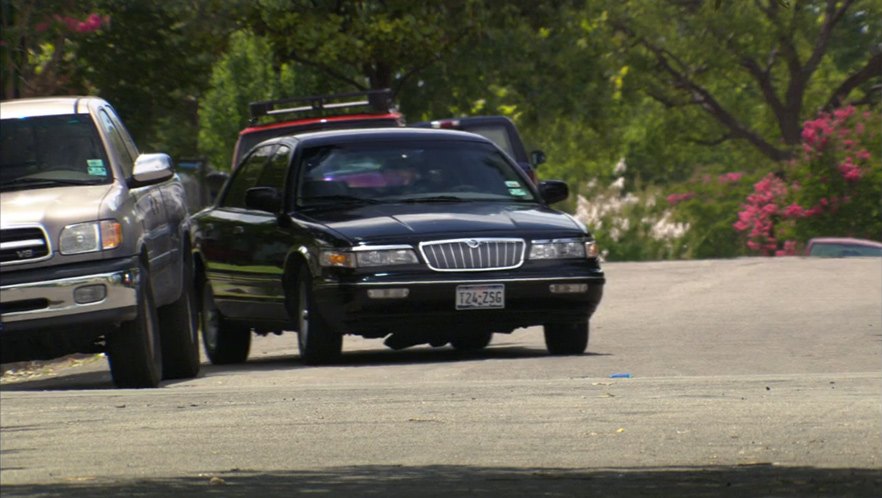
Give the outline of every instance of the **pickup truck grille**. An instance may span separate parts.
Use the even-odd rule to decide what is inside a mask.
[[[509,269],[519,267],[523,262],[526,243],[521,239],[475,238],[477,239],[460,239],[436,241],[420,243],[419,247],[423,257],[431,269],[437,271],[485,271]]]
[[[0,265],[29,262],[47,258],[50,254],[50,246],[45,232],[42,227],[35,226],[33,227],[24,227],[4,228],[0,229]]]

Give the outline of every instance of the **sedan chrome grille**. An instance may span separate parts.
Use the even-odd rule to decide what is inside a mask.
[[[47,258],[50,254],[50,247],[44,229],[39,226],[30,226],[26,227],[5,227],[0,230],[0,265],[30,262]]]
[[[510,269],[518,267],[523,263],[526,245],[523,239],[479,238],[461,239],[444,240],[419,243],[419,249],[424,259],[432,270],[439,271],[485,271]]]

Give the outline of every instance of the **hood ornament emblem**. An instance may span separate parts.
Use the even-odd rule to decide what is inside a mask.
[[[466,241],[466,245],[467,244],[469,248],[474,249],[478,248],[480,246],[480,242],[476,240],[472,239]]]

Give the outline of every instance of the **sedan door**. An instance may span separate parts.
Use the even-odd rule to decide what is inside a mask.
[[[255,149],[238,168],[217,207],[200,221],[202,236],[202,250],[206,259],[207,273],[212,285],[217,305],[226,316],[262,316],[270,320],[286,320],[281,282],[284,259],[288,247],[275,214],[246,207],[245,198],[247,190],[254,187],[267,186],[282,190],[290,152],[287,146],[267,145]]]

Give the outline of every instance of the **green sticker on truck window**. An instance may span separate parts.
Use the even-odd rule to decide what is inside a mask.
[[[106,168],[102,159],[87,159],[88,170],[88,174],[94,176],[107,176],[107,172]]]

